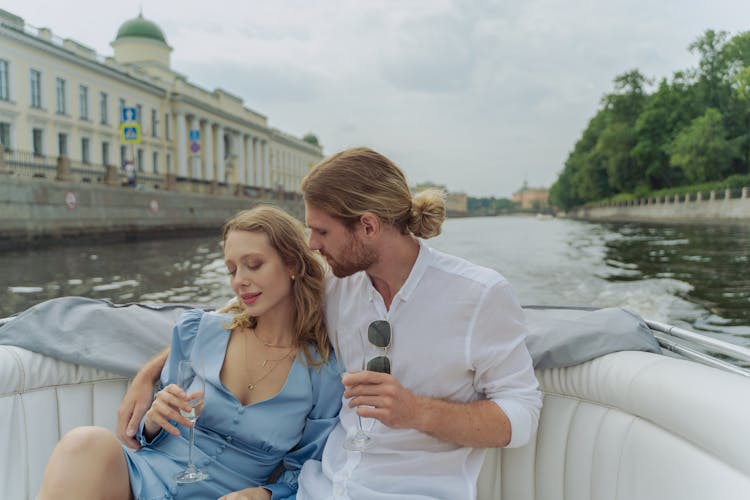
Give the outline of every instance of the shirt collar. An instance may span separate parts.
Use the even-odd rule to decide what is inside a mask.
[[[406,280],[401,288],[395,296],[404,301],[408,301],[412,293],[413,293],[433,258],[431,249],[421,239],[417,239],[419,246],[419,252],[416,260]],[[368,277],[370,301],[372,301],[378,293]]]

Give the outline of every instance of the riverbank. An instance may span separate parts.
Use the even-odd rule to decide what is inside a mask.
[[[672,197],[651,198],[581,207],[567,212],[564,217],[582,220],[602,222],[663,222],[708,224],[723,223],[750,223],[750,195],[748,188],[742,188],[735,197],[730,189],[723,192],[698,193],[693,195],[676,195]]]
[[[301,219],[304,215],[302,199],[277,199],[266,193],[254,196],[243,194],[237,196],[196,193],[139,187],[128,187],[67,181],[27,179],[4,175],[0,184],[0,250],[15,248],[48,246],[84,240],[101,239],[106,240],[158,237],[218,230],[225,220],[241,209],[249,208],[259,203],[275,203]]]

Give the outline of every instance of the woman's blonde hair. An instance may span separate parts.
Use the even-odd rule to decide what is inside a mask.
[[[294,303],[294,331],[297,346],[302,348],[308,361],[315,366],[322,363],[313,359],[308,349],[308,343],[314,343],[324,362],[328,361],[330,346],[323,315],[324,273],[322,264],[318,258],[310,249],[306,241],[303,225],[281,209],[268,205],[261,205],[254,208],[241,211],[225,223],[223,230],[223,242],[232,231],[247,231],[265,234],[272,246],[285,264],[291,267],[294,277],[292,284],[292,291]],[[258,319],[250,315],[240,301],[235,301],[218,311],[231,313],[233,317],[227,329],[242,328],[255,328]]]
[[[350,228],[359,221],[361,216],[367,212],[375,214],[382,221],[396,227],[404,234],[410,233],[425,239],[439,235],[445,218],[445,193],[437,189],[428,189],[412,196],[404,173],[388,158],[368,148],[360,147],[342,151],[322,161],[302,180],[302,190],[305,201],[314,207],[341,221]]]

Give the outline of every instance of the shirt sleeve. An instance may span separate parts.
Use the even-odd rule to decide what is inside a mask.
[[[170,351],[160,376],[160,382],[163,387],[176,381],[177,377],[177,368],[181,360],[189,359],[204,311],[197,309],[192,309],[182,313],[173,329],[170,346]],[[145,418],[145,414],[141,420],[135,437],[143,447],[153,445],[160,441],[165,436],[166,432],[163,428],[149,442],[143,433]]]
[[[519,447],[528,443],[536,432],[542,403],[542,399],[531,358],[525,343],[527,331],[522,309],[509,283],[502,279],[485,291],[477,306],[474,321],[469,351],[470,362],[475,371],[474,389],[497,404],[509,419],[511,427],[511,439],[507,447]]]
[[[263,486],[271,492],[273,500],[292,498],[296,497],[298,477],[303,463],[310,459],[320,460],[328,436],[338,422],[338,415],[341,405],[343,390],[340,375],[336,367],[335,356],[332,352],[327,363],[321,366],[310,366],[310,372],[313,394],[313,406],[307,417],[301,440],[296,447],[285,456],[283,463],[285,469],[274,484]]]

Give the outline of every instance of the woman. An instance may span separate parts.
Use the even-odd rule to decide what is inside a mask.
[[[323,320],[323,268],[307,245],[301,224],[283,211],[266,205],[241,212],[225,224],[223,234],[225,262],[237,301],[215,314],[196,310],[186,311],[174,328],[169,357],[160,377],[164,388],[158,392],[139,429],[138,438],[144,447],[138,452],[121,446],[112,432],[96,427],[77,428],[64,436],[51,455],[38,498],[112,499],[191,498],[285,498],[295,495],[297,474],[304,460],[320,457],[327,436],[337,421],[342,388]],[[181,420],[178,409],[190,410],[185,393],[175,384],[178,362],[188,359],[203,367],[206,381],[205,402],[195,426],[194,462],[210,479],[188,484],[177,484],[173,476],[186,468],[188,454],[187,427],[174,423]]]

